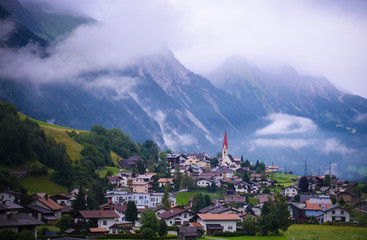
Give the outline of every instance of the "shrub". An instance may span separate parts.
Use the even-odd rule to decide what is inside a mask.
[[[212,235],[220,237],[235,237],[242,236],[246,236],[249,234],[242,232],[216,232]]]
[[[167,230],[170,231],[177,231],[178,230],[178,226],[167,226]]]

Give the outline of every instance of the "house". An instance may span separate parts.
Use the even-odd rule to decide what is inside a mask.
[[[52,197],[52,199],[58,203],[59,205],[64,206],[71,206],[72,204],[72,200],[76,199],[75,198],[74,196],[70,194],[69,195],[67,194],[62,193],[58,194]]]
[[[243,167],[236,170],[236,172],[240,174],[244,174],[247,170],[248,173],[250,170],[250,168],[248,167]]]
[[[340,201],[342,197],[346,204],[347,203],[354,205],[355,203],[355,193],[348,191],[342,191],[344,192],[339,191],[337,194],[337,200]]]
[[[19,203],[19,198],[20,198],[22,194],[15,191],[9,190],[5,190],[1,192],[0,193],[0,201],[8,201],[15,202]]]
[[[183,154],[166,154],[166,158],[169,165],[171,169],[175,169],[176,166],[183,167],[185,166],[187,158],[187,156]]]
[[[24,230],[27,230],[32,232],[36,240],[37,238],[37,226],[45,224],[43,222],[32,217],[25,213],[10,213],[8,214],[0,214],[0,231],[7,230],[11,230],[16,232],[20,232]]]
[[[235,171],[241,167],[241,159],[234,159],[231,154],[228,154],[228,144],[226,130],[225,130],[223,143],[222,148],[222,156],[219,160],[219,166],[222,167],[226,167],[231,169]],[[228,178],[230,178],[229,176]]]
[[[331,207],[324,209],[323,214],[321,214],[318,218],[319,223],[328,222],[326,221],[335,222],[349,222],[350,220],[350,212],[341,206],[335,205],[331,206]]]
[[[11,213],[16,214],[14,213],[19,213],[19,211],[23,209],[23,207],[14,202],[5,200],[1,200],[3,201],[0,201],[0,214],[6,214]]]
[[[136,182],[131,184],[132,191],[136,193],[147,193],[151,191],[151,187],[152,188],[150,183],[148,182]]]
[[[197,186],[200,187],[206,187],[211,186],[211,185],[213,182],[209,180],[205,179],[202,179],[197,181]]]
[[[240,222],[240,218],[235,214],[197,214],[198,218],[197,222],[201,224],[208,235],[212,235],[215,231],[222,231],[235,232],[236,230],[236,225],[239,220]]]
[[[158,181],[159,187],[161,188],[166,186],[167,185],[167,181],[172,189],[174,187],[174,183],[173,178],[160,178]]]
[[[279,167],[277,166],[267,166],[267,172],[274,173],[278,173],[279,171]]]
[[[196,240],[199,236],[199,239],[202,235],[200,230],[194,227],[188,226],[181,226],[177,231],[177,239],[180,240]]]
[[[93,223],[95,228],[106,228],[108,232],[108,228],[114,224],[119,218],[119,215],[113,210],[106,210],[102,211],[98,210],[80,210],[79,213],[78,218],[86,222],[88,222]]]
[[[190,219],[195,215],[186,209],[178,208],[173,208],[171,209],[166,211],[158,215],[159,220],[160,219],[164,219],[166,222],[168,226],[178,225],[179,226],[183,225],[188,224]]]
[[[306,216],[305,211],[305,206],[303,205],[291,202],[291,203],[288,204],[288,209],[290,213],[290,217],[291,217],[293,221],[304,221]]]
[[[224,201],[227,203],[231,203],[232,202],[236,203],[240,205],[245,205],[246,203],[246,198],[243,196],[227,196],[229,197],[224,197]]]
[[[107,233],[108,233],[108,230],[105,228],[89,228],[90,238],[94,239],[99,238],[103,236]]]
[[[136,205],[145,205],[152,208],[161,205],[164,193],[138,193],[122,191],[108,191],[106,195],[105,196],[108,200],[108,201],[113,203],[116,204],[123,205],[128,203],[128,201],[134,201]],[[170,193],[169,199],[172,204],[176,204],[176,198],[172,195]]]
[[[294,186],[287,186],[289,187],[285,188],[283,195],[287,197],[293,198],[294,197],[298,194],[298,189]]]
[[[332,203],[330,199],[311,198],[308,200],[306,200],[306,216],[318,216],[323,213],[323,210],[332,206]]]
[[[119,164],[122,169],[132,169],[136,168],[138,161],[141,161],[141,158],[139,156],[135,155],[131,156],[130,158],[121,160],[120,162],[119,160]]]
[[[38,198],[30,204],[26,206],[25,212],[29,213],[30,214],[35,218],[44,222],[49,225],[55,225],[57,221],[61,216],[63,207],[54,201],[46,195],[44,196],[46,197],[40,197]]]
[[[116,222],[112,225],[109,227],[109,233],[120,233],[125,230],[132,230],[133,224],[133,222],[129,221],[119,221],[117,222]]]
[[[120,182],[116,181],[116,187],[122,188],[126,188],[131,187],[131,185],[133,182],[133,174],[130,172],[120,172],[115,175],[115,176],[119,177],[119,181]]]
[[[219,178],[223,181],[227,181],[225,180],[229,179],[227,180],[232,179],[233,175],[233,170],[227,167],[218,167],[220,168],[216,168],[218,169],[214,171],[218,173],[219,173]]]

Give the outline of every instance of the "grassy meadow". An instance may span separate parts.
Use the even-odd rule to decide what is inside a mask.
[[[294,224],[289,227],[288,231],[284,232],[277,236],[252,236],[230,237],[214,237],[210,236],[210,238],[220,239],[237,240],[300,240],[359,240],[363,240],[367,239],[367,228],[363,227],[336,226],[316,225],[302,225]],[[200,238],[200,240],[207,239],[205,238]]]

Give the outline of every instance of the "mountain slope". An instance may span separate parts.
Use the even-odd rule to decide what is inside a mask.
[[[367,99],[358,96],[346,94],[339,90],[324,77],[317,77],[305,76],[298,74],[293,68],[285,67],[275,73],[269,73],[263,72],[257,68],[248,64],[244,59],[238,58],[232,58],[224,63],[220,68],[213,72],[209,78],[220,88],[235,96],[244,104],[251,107],[250,109],[258,115],[263,116],[273,113],[285,113],[312,119],[319,126],[328,130],[338,130],[355,129],[359,133],[367,133],[366,117],[363,122],[363,118],[367,113]]]

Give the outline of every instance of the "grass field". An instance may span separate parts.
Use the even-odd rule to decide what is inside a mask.
[[[120,169],[116,167],[102,167],[104,168],[100,168],[98,172],[97,172],[100,177],[102,178],[106,176],[107,171],[109,171],[109,170],[113,172],[113,175],[116,175],[119,171],[120,173]]]
[[[191,196],[195,196],[200,193],[202,193],[204,195],[209,195],[211,199],[215,198],[219,198],[219,194],[208,193],[204,192],[180,192],[175,195],[176,199],[176,204],[179,205],[186,205],[189,201],[189,197]]]
[[[31,194],[37,192],[46,192],[49,196],[55,195],[59,193],[66,193],[68,192],[66,187],[60,185],[53,182],[50,178],[52,172],[49,168],[49,171],[48,176],[28,176],[19,181],[27,190],[29,194]]]
[[[293,240],[315,240],[313,239],[322,240],[347,240],[356,239],[362,240],[367,239],[367,228],[359,227],[337,226],[313,225],[295,225],[290,226],[287,232],[281,234],[278,236],[254,236],[228,237],[218,237],[218,239],[241,240]],[[205,239],[204,237],[200,239]]]

